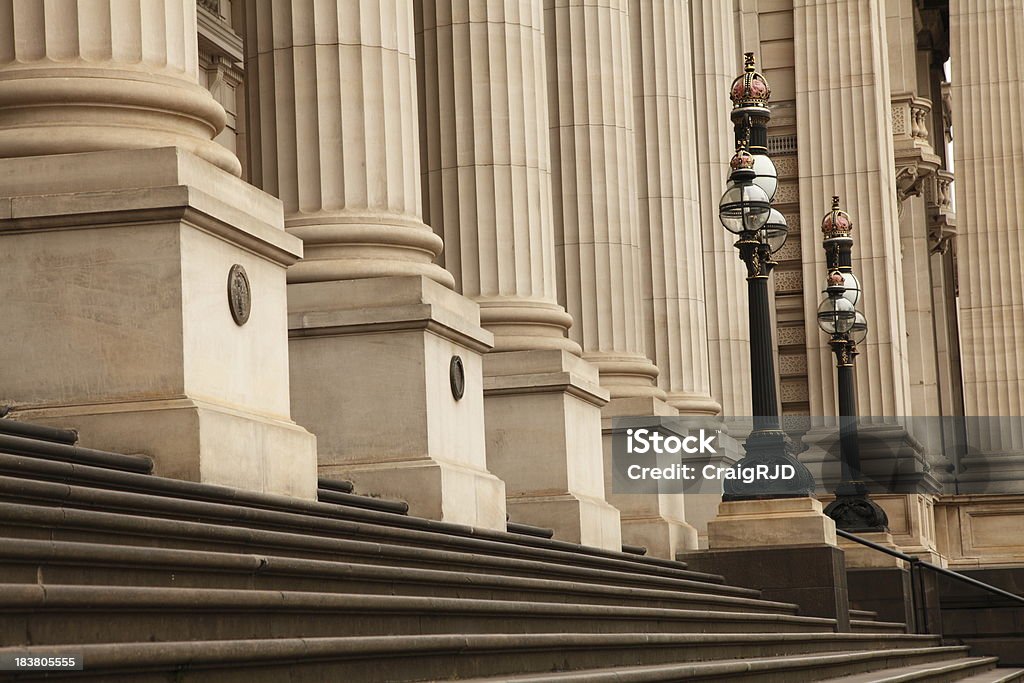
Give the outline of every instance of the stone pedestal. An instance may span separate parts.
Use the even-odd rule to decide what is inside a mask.
[[[879,621],[902,623],[907,624],[909,633],[914,631],[916,616],[914,610],[913,587],[909,570],[901,567],[876,567],[872,568],[848,568],[847,579],[851,608],[877,612]]]
[[[846,565],[848,569],[905,568],[907,563],[898,558],[850,540],[839,538],[839,545],[844,551],[846,559]],[[857,536],[863,539],[901,553],[901,550],[894,541],[893,536],[890,532],[858,532]]]
[[[152,455],[158,475],[309,498],[316,497],[315,438],[290,420],[286,329],[285,269],[302,255],[301,241],[284,233],[280,202],[207,162],[176,147],[86,153],[0,160],[0,270],[6,287],[0,305],[4,353],[0,359],[0,403],[14,404],[16,417],[79,429],[84,446]],[[247,308],[229,292],[229,274],[238,264],[248,276],[248,319],[236,322],[235,315]]]
[[[684,493],[626,494],[612,492],[612,446],[615,436],[613,418],[642,416],[665,417],[678,415],[678,411],[660,399],[639,397],[623,399],[612,399],[602,411],[604,466],[606,495],[608,500],[621,514],[623,543],[646,547],[650,556],[672,559],[681,551],[698,547],[698,535],[696,529],[687,523]],[[652,426],[656,426],[659,421],[652,418]],[[635,427],[640,421],[630,421]]]
[[[823,514],[821,503],[811,498],[782,499],[722,502],[719,516],[708,525],[709,550],[685,553],[680,557],[696,570],[721,574],[731,583],[761,589],[765,599],[786,601],[798,604],[802,615],[836,618],[838,631],[849,631],[849,602],[843,550],[837,546],[834,522]]]
[[[360,489],[407,500],[412,514],[458,523],[504,530],[505,526],[504,484],[486,470],[481,355],[490,348],[494,337],[479,326],[479,309],[475,303],[422,276],[290,284],[288,298],[292,389],[297,419],[318,434],[320,474],[350,478]]]
[[[509,516],[514,521],[555,529],[556,538],[618,551],[622,544],[618,511],[606,502],[601,449],[601,425],[600,408],[608,401],[608,393],[599,386],[596,368],[567,351],[536,350],[530,351],[491,353],[484,357],[484,398],[487,433],[487,459],[490,470],[505,482]]]

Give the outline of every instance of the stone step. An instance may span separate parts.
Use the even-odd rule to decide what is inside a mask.
[[[996,668],[988,671],[976,674],[967,678],[961,679],[960,683],[1020,683],[1024,682],[1024,669],[1014,668]]]
[[[893,622],[885,622],[874,620],[851,619],[850,624],[851,630],[855,632],[881,632],[904,633],[907,631],[905,623]]]
[[[257,525],[261,523],[300,527],[307,533],[329,534],[333,530],[343,530],[347,535],[414,545],[444,546],[494,554],[533,555],[583,566],[628,568],[633,573],[685,578],[723,584],[722,576],[687,571],[685,563],[604,550],[567,542],[476,528],[340,505],[298,500],[293,498],[112,470],[96,467],[43,460],[0,452],[0,497],[31,500],[37,503],[102,506],[102,492],[107,493],[106,502],[118,509],[176,515],[180,517],[217,519],[221,524]],[[47,482],[72,486],[72,495],[68,495],[65,486],[44,486]],[[134,504],[124,497],[130,494],[140,496]]]
[[[605,569],[564,563],[551,562],[545,559],[476,553],[364,541],[317,535],[315,526],[310,534],[221,525],[220,518],[210,522],[160,518],[82,509],[30,505],[23,503],[0,502],[0,537],[54,540],[132,546],[187,549],[229,553],[263,553],[280,556],[390,566],[470,572],[497,575],[584,582],[623,587],[652,588],[755,598],[761,597],[758,591],[688,579],[634,573],[628,565]]]
[[[934,662],[889,668],[869,673],[828,679],[837,683],[907,683],[921,681],[932,683],[943,683],[957,681],[998,681],[1003,679],[997,674],[993,674],[997,659],[993,657],[973,657],[945,662]]]
[[[23,422],[7,418],[0,420],[0,434],[17,436],[63,444],[72,445],[76,444],[78,440],[78,434],[75,430],[58,428]]]
[[[92,585],[109,584],[139,586],[312,591],[580,603],[592,604],[797,614],[796,604],[686,591],[613,586],[581,582],[396,566],[392,567],[325,560],[312,560],[261,554],[233,554],[218,552],[7,538],[0,546],[0,583],[27,583]]]
[[[810,656],[780,657],[769,660],[739,660],[710,663],[665,665],[595,670],[549,674],[502,677],[502,680],[520,683],[538,682],[587,683],[631,683],[686,680],[711,680],[732,681],[740,678],[744,681],[778,681],[787,683],[801,681],[821,681],[820,672],[827,668],[841,667],[843,660],[855,659],[852,667],[865,664],[865,659],[845,657],[848,653],[839,653],[834,657]],[[882,683],[900,681],[956,681],[962,678],[946,678],[947,674],[958,675],[991,667],[991,661],[986,658],[971,658],[944,662],[920,664],[902,668],[898,671],[922,671],[924,677],[902,678],[882,678],[890,669],[828,679],[838,681],[864,683]],[[492,678],[469,679],[465,683],[496,680]],[[937,677],[928,677],[930,671]]]
[[[335,479],[327,477],[318,477],[318,488],[330,490],[343,493],[354,493],[354,485],[352,481]]]
[[[920,647],[807,654],[806,642],[816,640],[834,648],[841,640],[841,634],[809,636],[805,634],[564,634],[542,635],[469,635],[333,638],[292,638],[56,646],[0,649],[0,654],[11,652],[82,655],[86,668],[75,680],[109,681],[129,672],[134,683],[174,680],[186,682],[259,683],[285,680],[390,681],[477,679],[530,680],[521,674],[534,674],[533,680],[621,681],[718,680],[768,681],[794,683],[906,665],[964,659],[966,647]],[[719,660],[721,653],[743,647],[745,659]],[[577,672],[576,678],[557,678],[563,670]]]
[[[405,501],[381,499],[369,496],[341,492],[320,488],[317,492],[317,498],[319,502],[373,510],[385,513],[403,515],[408,515],[409,506]]]
[[[74,464],[87,465],[107,470],[146,475],[153,471],[153,460],[146,455],[127,455],[91,449],[57,441],[43,440],[39,438],[7,433],[0,433],[0,453],[18,455],[38,461],[70,466]]]
[[[554,529],[513,522],[507,519],[506,525],[506,529],[509,533],[520,534],[536,537],[549,539],[554,536]]]
[[[53,645],[77,643],[94,643],[295,637],[337,637],[453,634],[467,630],[476,634],[645,633],[761,633],[833,632],[835,620],[779,614],[673,609],[477,599],[348,594],[315,592],[61,585],[5,584],[0,585],[0,642],[9,645]]]
[[[878,616],[877,612],[868,610],[850,609],[849,612],[851,618],[855,618],[859,620],[876,620]]]

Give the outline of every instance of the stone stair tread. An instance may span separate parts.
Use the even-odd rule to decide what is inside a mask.
[[[867,629],[872,630],[881,630],[906,631],[906,624],[898,622],[886,622],[873,620],[850,619],[851,628]]]
[[[276,556],[265,554],[233,553],[167,548],[150,548],[109,544],[25,539],[6,539],[0,546],[0,578],[5,564],[17,561],[48,562],[65,566],[93,566],[105,571],[116,568],[164,569],[171,572],[204,570],[221,574],[234,573],[242,577],[307,576],[323,580],[363,579],[382,583],[385,590],[394,590],[395,584],[414,582],[429,586],[447,585],[492,590],[520,590],[585,601],[587,597],[603,596],[613,600],[644,599],[670,607],[671,603],[754,609],[795,614],[799,610],[795,604],[743,597],[718,595],[706,593],[619,586],[481,573],[388,566]],[[32,580],[36,581],[40,571],[33,567]]]
[[[76,430],[53,427],[6,418],[0,418],[0,434],[19,436],[70,445],[76,444],[78,440],[78,434]]]
[[[611,619],[650,619],[707,622],[726,621],[756,624],[778,623],[834,628],[835,621],[828,618],[757,612],[739,612],[565,603],[538,602],[485,599],[331,593],[303,591],[237,590],[232,589],[83,585],[0,584],[0,619],[16,612],[28,611],[37,616],[47,610],[82,609],[98,611],[154,609],[211,611],[221,613],[231,610],[320,611],[366,611],[452,613],[463,614],[576,616]]]
[[[742,677],[746,681],[752,674],[805,670],[822,666],[866,661],[919,654],[925,654],[925,650],[895,649],[878,652],[842,652],[825,654],[793,655],[683,663],[581,670],[512,676],[502,676],[500,680],[521,682],[560,681],[579,683],[599,683],[603,681],[619,683],[638,683],[642,681],[674,681],[690,678],[731,680]],[[872,677],[882,672],[877,671],[866,673],[863,679],[856,677],[829,679],[833,680],[881,683],[882,679]],[[969,663],[968,668],[984,664],[989,658],[957,659],[956,664]],[[465,683],[498,680],[493,677],[461,679]],[[950,655],[958,654],[955,647],[951,649]],[[950,648],[932,648],[932,650],[946,650]]]
[[[849,612],[851,618],[855,617],[860,620],[876,620],[878,616],[877,612],[868,610],[850,609]]]
[[[997,668],[978,673],[967,678],[961,679],[960,683],[1019,683],[1024,681],[1024,668]]]
[[[468,680],[472,677],[451,675],[456,664],[467,659],[515,653],[517,663],[530,653],[554,653],[560,663],[567,654],[592,652],[605,648],[632,653],[645,646],[675,653],[688,644],[721,641],[743,643],[750,639],[768,639],[777,642],[806,639],[809,634],[560,634],[457,634],[449,635],[198,640],[173,642],[138,642],[14,647],[0,648],[0,655],[13,653],[53,655],[80,654],[88,665],[87,673],[97,681],[119,671],[160,670],[179,671],[187,665],[191,678],[204,670],[223,673],[226,668],[261,667],[277,661],[290,662],[292,666],[325,661],[361,660],[370,662],[378,681],[383,679],[381,664],[391,660],[411,660],[418,674],[410,677],[387,676],[387,681],[421,680],[428,675],[423,665],[427,657],[440,658],[444,677]],[[801,656],[769,657],[673,665],[675,678],[611,679],[606,680],[674,680],[697,667],[702,674],[730,676],[757,671],[770,672],[800,669],[827,662],[835,665],[882,660],[896,656],[927,655],[957,657],[967,649],[960,647],[930,647]],[[557,680],[552,676],[569,676],[574,672],[554,672],[549,668],[534,677],[538,680]],[[517,677],[502,674],[502,680],[529,680],[529,675]],[[590,676],[595,669],[576,668],[576,672]],[[665,664],[634,668],[665,668]],[[624,667],[603,670],[621,673]],[[494,680],[494,676],[487,675],[477,680]],[[585,676],[584,681],[599,679]]]
[[[278,554],[312,555],[336,558],[342,556],[373,564],[399,563],[405,566],[430,565],[426,568],[470,568],[483,572],[566,579],[618,585],[682,589],[715,594],[759,598],[759,591],[686,579],[630,572],[630,567],[600,568],[511,556],[466,552],[444,548],[438,549],[263,529],[178,519],[171,519],[82,509],[0,502],[0,520],[12,536],[15,527],[23,527],[37,539],[40,533],[53,540],[81,540],[82,535],[99,537],[106,544],[112,540],[129,545],[171,547],[242,552],[271,552]]]
[[[316,521],[318,527],[328,521],[350,523],[350,529],[361,528],[363,532],[393,530],[397,533],[420,534],[420,538],[450,545],[468,545],[506,552],[511,548],[558,553],[571,558],[574,563],[612,563],[629,567],[631,571],[660,575],[676,575],[724,585],[724,577],[687,570],[685,563],[604,550],[568,542],[476,528],[359,508],[299,500],[281,495],[255,493],[227,487],[176,480],[97,467],[41,460],[34,458],[0,453],[0,479],[7,487],[16,486],[24,488],[32,482],[61,484],[74,490],[145,496],[150,505],[171,502],[178,511],[193,505],[189,513],[194,513],[199,505],[221,505],[225,514],[257,516],[257,512],[288,514]],[[58,499],[64,505],[72,498],[62,494]],[[43,497],[42,488],[35,494]]]
[[[150,457],[143,455],[129,455],[87,448],[58,441],[45,440],[34,437],[0,432],[0,454],[25,457],[50,463],[60,463],[69,467],[85,465],[101,468],[106,470],[147,475],[153,470],[154,464]]]
[[[838,683],[902,683],[931,680],[935,676],[954,674],[996,664],[997,658],[993,657],[970,657],[963,659],[945,662],[935,662],[890,668],[855,675],[826,679]],[[993,669],[989,669],[982,674],[990,673]],[[965,678],[960,680],[969,680]],[[988,680],[984,678],[979,680]]]
[[[335,504],[368,509],[390,514],[408,515],[409,506],[405,501],[375,498],[371,496],[349,493],[345,493],[322,488],[317,490],[317,500],[322,503]]]
[[[322,489],[326,489],[343,493],[354,493],[354,482],[347,480],[336,479],[328,477],[318,477],[318,488]]]

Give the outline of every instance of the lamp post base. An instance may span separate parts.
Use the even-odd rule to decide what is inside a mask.
[[[731,501],[812,497],[815,491],[815,482],[809,470],[796,458],[797,446],[782,430],[759,430],[751,433],[745,444],[746,455],[734,466],[738,477],[724,481],[723,501]]]
[[[886,512],[870,498],[864,483],[859,481],[840,482],[835,492],[836,497],[824,510],[825,514],[835,521],[837,528],[853,533],[888,532],[888,518]]]

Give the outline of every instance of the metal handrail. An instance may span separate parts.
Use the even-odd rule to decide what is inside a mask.
[[[911,555],[894,550],[873,542],[841,529],[836,528],[836,534],[841,537],[909,563],[912,588],[911,595],[911,604],[917,632],[929,632],[929,614],[924,585],[917,570],[923,568],[987,591],[995,595],[1006,598],[1018,603],[1024,604],[1024,596],[1015,594],[949,569],[938,566]],[[941,605],[939,605],[939,635],[941,635]],[[920,594],[915,596],[915,591]]]
[[[957,572],[928,562],[916,557],[883,546],[846,531],[836,528],[837,535],[861,544],[872,549],[931,570],[938,573],[1012,600],[1024,604],[1024,596],[1015,594]]]

